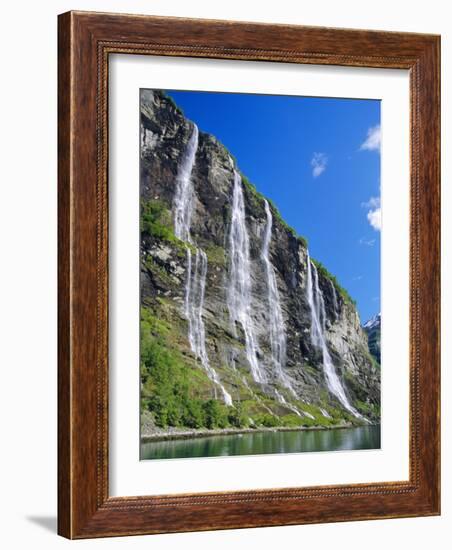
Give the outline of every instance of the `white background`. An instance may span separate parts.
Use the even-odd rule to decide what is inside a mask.
[[[110,410],[114,412],[110,419],[110,492],[113,496],[203,492],[406,480],[409,474],[408,460],[409,314],[409,80],[407,71],[353,68],[326,67],[224,60],[189,59],[115,55],[110,61],[110,162],[109,166],[110,236],[110,394]],[[139,202],[139,129],[138,90],[142,87],[199,90],[320,96],[333,93],[337,97],[349,97],[381,99],[381,125],[383,129],[381,168],[383,226],[382,239],[382,355],[382,438],[380,450],[330,452],[193,459],[138,461],[139,424],[138,415],[139,369],[131,370],[131,365],[139,365],[139,219],[137,206]]]
[[[451,106],[445,99],[451,95],[452,57],[452,18],[447,12],[449,2],[433,0],[429,2],[381,0],[377,3],[347,0],[307,2],[285,0],[246,3],[240,0],[218,3],[203,1],[74,1],[45,2],[9,2],[2,7],[2,85],[0,89],[1,175],[0,225],[2,266],[0,290],[1,334],[0,363],[4,377],[0,389],[0,409],[2,445],[0,483],[2,529],[1,538],[4,548],[60,548],[74,545],[90,548],[114,547],[168,549],[176,547],[193,548],[262,548],[301,547],[363,549],[393,548],[401,545],[414,549],[429,547],[448,548],[452,531],[451,416],[452,373],[447,367],[452,359],[451,324],[451,290],[447,282],[452,276],[452,235],[451,186],[445,184],[451,178],[451,160],[445,156],[451,149]],[[443,517],[277,528],[100,540],[71,543],[55,536],[56,494],[56,68],[56,14],[70,9],[82,9],[317,25],[442,33],[443,131],[443,282],[443,421]]]

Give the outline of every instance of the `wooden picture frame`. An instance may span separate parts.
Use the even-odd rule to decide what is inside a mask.
[[[69,12],[59,16],[58,175],[59,242],[58,249],[58,289],[59,295],[58,344],[58,532],[67,538],[79,538],[283,525],[434,515],[440,514],[440,137],[440,37],[431,35],[277,25],[81,12]],[[410,435],[409,481],[280,489],[136,497],[110,497],[108,489],[108,63],[110,53],[199,57],[362,67],[408,69],[410,74],[411,140],[410,157]]]

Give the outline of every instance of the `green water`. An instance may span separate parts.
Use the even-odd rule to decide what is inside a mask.
[[[354,428],[322,430],[290,431],[271,431],[241,434],[213,436],[179,440],[150,442],[141,444],[141,459],[187,458],[244,455],[330,451],[369,449],[380,449],[380,426],[366,426]]]

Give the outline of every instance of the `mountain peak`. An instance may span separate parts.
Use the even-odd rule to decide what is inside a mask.
[[[370,330],[381,324],[381,313],[379,313],[374,316],[364,323],[363,328],[369,330]]]

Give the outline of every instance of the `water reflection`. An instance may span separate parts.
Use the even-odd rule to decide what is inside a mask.
[[[168,441],[149,442],[141,445],[141,459],[187,458],[244,455],[286,453],[371,449],[380,449],[380,426],[365,426],[356,428],[344,429],[298,431],[288,431],[282,432],[274,431],[218,436]]]

